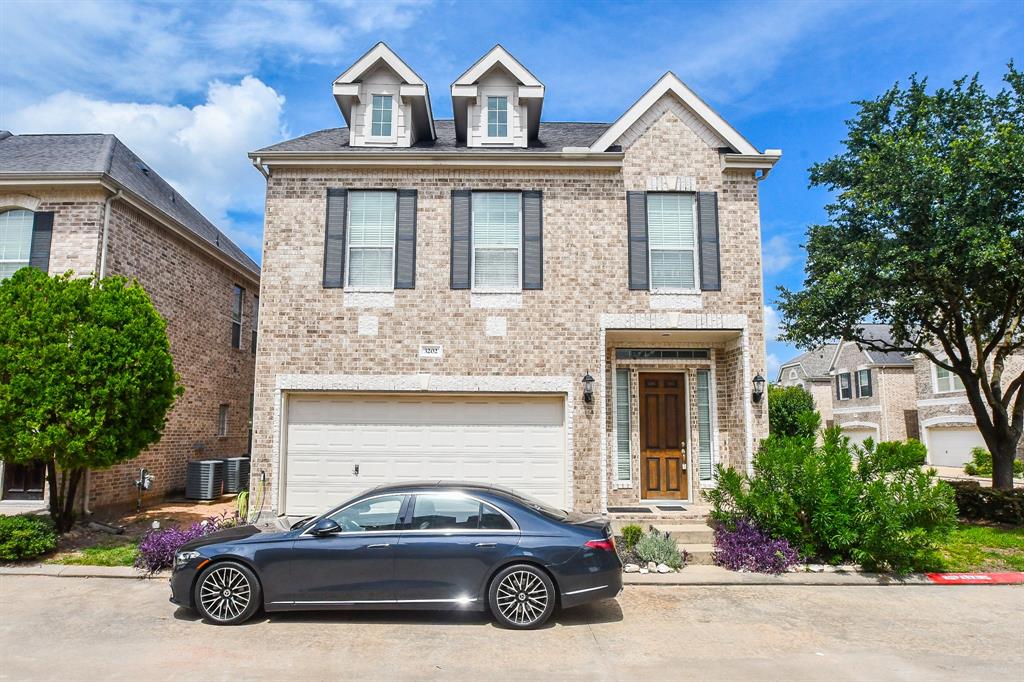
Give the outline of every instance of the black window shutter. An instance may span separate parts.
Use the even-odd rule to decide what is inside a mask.
[[[522,289],[527,290],[539,290],[543,288],[543,221],[542,192],[538,190],[530,190],[522,192],[523,229],[523,276]]]
[[[721,290],[719,230],[717,192],[699,192],[698,197],[698,220],[700,260],[701,290]]]
[[[396,241],[395,289],[415,289],[416,259],[416,234],[417,190],[411,189],[400,189],[398,193],[397,202]]]
[[[48,272],[54,216],[54,212],[38,212],[34,214],[30,251],[29,265],[46,273]]]
[[[647,214],[646,192],[627,192],[628,253],[629,281],[629,288],[633,290],[649,290],[648,243]]]
[[[450,266],[451,270],[450,285],[451,289],[471,289],[471,207],[472,199],[470,190],[452,190],[451,219],[451,259]]]
[[[344,284],[345,240],[347,189],[329,188],[327,192],[327,206],[323,276],[323,288],[342,288]]]

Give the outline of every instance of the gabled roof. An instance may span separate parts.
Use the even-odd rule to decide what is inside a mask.
[[[602,135],[590,148],[594,151],[604,151],[614,144],[625,132],[666,94],[671,94],[677,98],[729,144],[737,154],[749,156],[759,156],[774,155],[772,149],[764,155],[757,149],[685,84],[671,72],[667,72]]]
[[[523,65],[500,44],[497,44],[453,82],[452,86],[454,95],[456,86],[465,85],[472,85],[478,82],[480,78],[496,65],[500,65],[504,68],[523,85],[529,87],[538,87],[542,90],[539,95],[543,96],[544,85]]]
[[[495,68],[501,68],[513,77],[518,83],[516,91],[519,102],[527,107],[527,137],[534,140],[538,135],[545,91],[545,85],[502,46],[496,45],[454,81],[450,88],[453,101],[453,111],[458,139],[464,139],[466,132],[468,103],[478,97],[480,80]]]
[[[260,267],[197,210],[168,183],[116,137],[109,134],[44,134],[4,136],[0,133],[0,178],[12,180],[30,176],[65,177],[70,180],[81,176],[108,177],[115,183],[148,203],[227,256],[244,269],[258,275]]]
[[[876,365],[903,366],[913,366],[912,354],[901,351],[880,351],[863,347],[852,341],[843,341],[836,348],[830,364],[830,370],[834,370],[836,361],[843,346],[853,342],[865,355],[869,363]],[[864,339],[878,341],[885,344],[892,344],[891,326],[883,324],[861,324],[860,328]]]
[[[333,93],[340,109],[347,122],[351,125],[350,114],[353,99],[358,96],[358,84],[364,76],[382,64],[388,67],[403,80],[401,96],[415,98],[417,104],[414,108],[414,113],[424,125],[432,139],[435,135],[435,131],[428,85],[422,78],[384,42],[379,42],[333,81]]]
[[[791,367],[798,366],[802,369],[807,379],[828,379],[831,362],[838,344],[825,344],[802,354],[782,364],[780,368],[777,380],[781,381],[783,370]]]

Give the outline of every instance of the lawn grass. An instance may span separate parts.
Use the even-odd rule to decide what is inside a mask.
[[[138,548],[136,544],[119,544],[84,548],[60,554],[47,560],[46,563],[73,565],[112,566],[132,566],[138,553]]]
[[[975,572],[1024,571],[1024,528],[1009,528],[961,523],[952,533],[940,551],[942,570],[950,572]]]

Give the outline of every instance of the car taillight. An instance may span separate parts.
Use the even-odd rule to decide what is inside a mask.
[[[585,542],[585,547],[611,552],[615,551],[614,538],[606,538],[608,539],[592,540]]]

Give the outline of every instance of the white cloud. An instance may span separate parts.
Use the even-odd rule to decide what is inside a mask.
[[[772,306],[764,305],[764,315],[765,337],[768,343],[777,341],[780,331],[780,319],[777,311]]]
[[[282,122],[284,98],[257,78],[248,75],[235,84],[214,81],[209,85],[205,101],[194,106],[114,102],[92,98],[72,92],[62,92],[11,113],[8,118],[15,133],[67,133],[94,132],[113,133],[177,189],[189,201],[251,253],[258,253],[260,241],[259,230],[243,231],[228,220],[228,210],[261,212],[263,206],[264,182],[246,157],[246,152],[272,143],[287,135]]]
[[[778,376],[779,371],[782,361],[776,354],[769,352],[767,355],[767,365],[766,370],[767,374],[765,378],[771,381],[775,381]]]
[[[801,247],[791,239],[781,235],[774,235],[762,243],[762,255],[764,272],[770,275],[782,272],[801,259]]]

